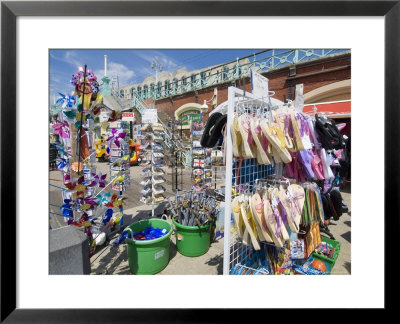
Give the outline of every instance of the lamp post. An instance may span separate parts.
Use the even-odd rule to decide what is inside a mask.
[[[206,102],[206,100],[204,100],[204,102],[200,109],[200,113],[201,121],[203,121],[203,113],[206,113],[207,112],[209,108]]]
[[[156,80],[155,87],[157,90],[158,86],[158,71],[162,72],[161,71],[163,70],[163,66],[159,63],[157,55],[153,61],[152,60],[151,67],[153,69],[155,69],[156,76]]]

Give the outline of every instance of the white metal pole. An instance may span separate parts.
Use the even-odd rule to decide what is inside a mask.
[[[223,271],[223,275],[229,275],[230,253],[231,210],[232,182],[232,161],[233,161],[231,132],[231,128],[233,121],[235,94],[233,87],[228,87],[228,106],[227,113],[226,136],[225,142],[226,144],[226,164],[225,195],[225,204],[224,227],[224,248]]]

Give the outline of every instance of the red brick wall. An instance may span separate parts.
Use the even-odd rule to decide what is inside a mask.
[[[288,98],[290,85],[294,88],[296,84],[304,83],[304,94],[315,89],[334,82],[351,79],[351,55],[345,55],[337,58],[330,58],[314,62],[301,63],[296,66],[296,77],[293,79],[289,78],[289,66],[276,71],[266,73],[262,74],[269,79],[269,84],[270,90],[275,91],[274,97],[283,101],[285,97]],[[194,103],[203,104],[204,100],[210,101],[214,94],[214,86],[206,89],[198,90],[197,101],[194,90],[182,95],[156,101],[155,107],[159,110],[163,111],[168,114],[171,119],[175,119],[174,113],[176,109],[187,103]],[[229,84],[218,85],[217,105],[227,100]],[[249,78],[236,81],[236,87],[243,88],[242,84],[244,81],[246,91],[251,92],[251,87]],[[208,114],[204,114],[204,120],[208,119]],[[211,102],[208,106],[211,107]]]

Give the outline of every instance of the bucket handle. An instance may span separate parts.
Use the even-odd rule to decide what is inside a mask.
[[[133,238],[133,232],[131,228],[127,227],[123,230],[123,232],[127,231],[131,231],[130,232],[132,236],[132,240]],[[128,236],[127,238],[129,238]]]
[[[165,214],[164,213],[161,217],[161,219],[162,219],[170,223],[171,226],[173,231],[176,233],[176,227],[172,222],[172,221],[171,217],[169,217]]]

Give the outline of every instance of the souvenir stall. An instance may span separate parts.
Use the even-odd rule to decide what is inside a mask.
[[[62,141],[57,144],[52,144],[58,149],[57,166],[54,170],[60,171],[62,175],[61,185],[49,185],[59,189],[63,200],[62,206],[57,206],[62,213],[49,212],[53,215],[63,217],[66,224],[77,227],[86,233],[89,239],[91,256],[94,252],[95,247],[105,241],[107,233],[116,228],[122,219],[121,207],[125,198],[105,191],[108,186],[116,183],[115,178],[107,184],[105,174],[97,173],[95,164],[96,160],[94,145],[93,129],[98,126],[99,120],[98,116],[103,104],[103,100],[96,77],[86,64],[84,68],[80,68],[78,72],[73,74],[71,82],[74,88],[74,92],[71,96],[59,93],[61,97],[56,103],[58,110],[57,121],[52,125],[55,134],[59,135]],[[118,119],[118,113],[114,110],[110,115],[109,121]],[[119,160],[124,160],[122,156]]]
[[[336,206],[342,203],[340,192],[332,190],[336,178],[332,166],[336,163],[335,154],[344,149],[346,143],[333,121],[323,116],[309,117],[291,104],[272,106],[270,100],[262,99],[231,86],[228,90],[227,122],[225,136],[226,158],[225,207],[225,224],[231,224],[231,231],[225,230],[223,273],[227,275],[318,274],[325,275],[331,272],[340,251],[340,243],[320,235],[321,228],[326,220],[335,215],[330,212],[340,209]]]

